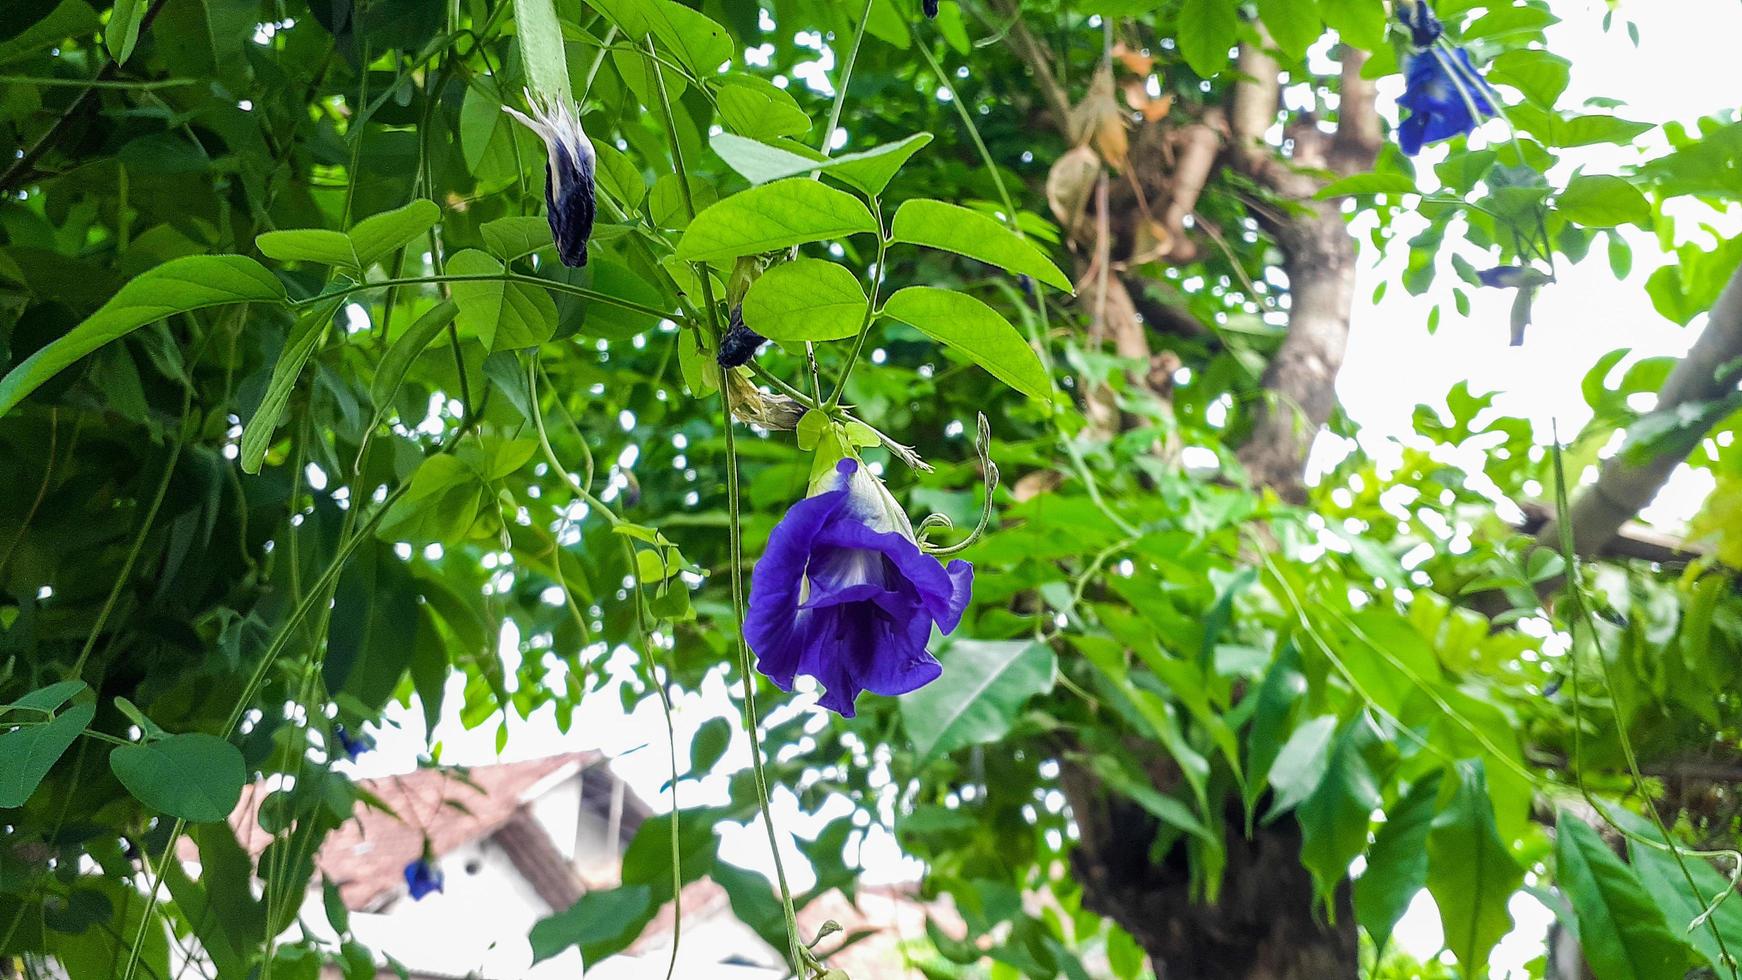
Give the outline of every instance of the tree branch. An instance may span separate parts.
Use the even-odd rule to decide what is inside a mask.
[[[1648,418],[1676,418],[1685,409],[1728,396],[1742,383],[1742,269],[1728,283],[1709,314],[1707,326],[1684,358],[1677,364],[1660,390],[1657,407]],[[1597,482],[1573,501],[1569,516],[1575,553],[1594,556],[1613,540],[1622,526],[1652,501],[1698,441],[1689,438],[1682,447],[1660,453],[1643,462],[1634,462],[1622,451],[1604,463]],[[1559,524],[1551,520],[1538,535],[1545,546],[1554,547],[1560,536]]]

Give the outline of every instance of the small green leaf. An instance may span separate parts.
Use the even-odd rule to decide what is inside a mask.
[[[1048,401],[1052,394],[1051,382],[1034,350],[1004,318],[989,306],[971,296],[937,288],[916,286],[902,289],[889,298],[882,311],[886,315],[909,324],[932,338],[957,350],[1008,385],[1037,400]]]
[[[1425,886],[1428,866],[1425,844],[1436,810],[1440,778],[1418,779],[1407,795],[1386,811],[1386,821],[1377,833],[1362,874],[1355,882],[1353,900],[1357,920],[1381,951],[1386,946],[1394,928],[1415,896]]]
[[[1318,191],[1314,196],[1316,200],[1329,200],[1342,197],[1380,194],[1395,195],[1419,193],[1413,179],[1402,174],[1369,172],[1351,175],[1337,180]]]
[[[85,355],[145,325],[178,313],[233,303],[264,302],[281,303],[285,298],[284,287],[275,276],[253,259],[237,255],[199,255],[173,259],[132,279],[97,311],[73,329],[35,352],[0,379],[0,418],[44,382]]]
[[[420,354],[448,324],[453,321],[458,311],[457,305],[450,300],[441,302],[427,311],[394,341],[378,365],[371,386],[371,400],[378,414],[387,412],[407,372]]]
[[[923,759],[949,753],[963,747],[996,740],[1005,734],[1029,697],[1051,691],[1057,670],[1055,653],[1043,644],[1024,641],[988,641],[960,640],[952,642],[939,657],[944,669],[940,678],[899,700],[901,714],[916,753]]]
[[[1645,225],[1651,217],[1651,206],[1642,193],[1623,178],[1611,175],[1581,175],[1573,178],[1556,199],[1556,209],[1568,219],[1588,227],[1612,227],[1629,223]]]
[[[812,122],[788,93],[769,85],[771,92],[760,87],[741,83],[733,78],[733,83],[720,85],[716,99],[721,118],[731,132],[755,139],[772,139],[788,136],[801,136],[809,131]]]
[[[716,717],[708,720],[701,725],[692,739],[690,749],[690,771],[698,775],[711,771],[724,755],[730,744],[732,733],[732,725],[726,718]]]
[[[258,473],[274,433],[283,415],[293,389],[307,361],[344,301],[342,294],[318,302],[298,319],[276,362],[263,399],[246,424],[240,443],[240,466],[246,473]]]
[[[1320,11],[1327,25],[1338,32],[1343,39],[1360,48],[1371,51],[1380,48],[1384,43],[1386,15],[1382,0],[1319,0]]]
[[[719,133],[710,138],[710,146],[731,168],[755,185],[807,172],[818,167],[819,162],[763,142],[730,133]]]
[[[1304,59],[1307,49],[1324,33],[1317,0],[1256,0],[1259,14],[1278,48],[1292,59]]]
[[[880,230],[866,206],[849,194],[798,176],[756,187],[724,199],[698,214],[679,242],[676,254],[686,261],[714,262],[815,241]]]
[[[1488,70],[1487,77],[1492,84],[1506,84],[1518,89],[1526,98],[1545,109],[1552,109],[1570,81],[1570,64],[1566,59],[1547,51],[1536,49],[1512,49],[1497,56]]]
[[[550,340],[556,329],[556,307],[548,292],[542,287],[498,280],[453,281],[451,288],[453,299],[458,306],[457,323],[463,336],[477,337],[490,352],[539,346]],[[479,250],[467,249],[449,259],[446,272],[453,275],[485,275],[502,274],[505,268],[500,261]]]
[[[908,159],[933,140],[932,133],[920,132],[896,142],[833,158],[824,169],[825,173],[848,183],[873,196],[880,195]]]
[[[77,679],[58,682],[30,692],[11,703],[0,705],[0,716],[13,709],[27,709],[34,712],[51,713],[88,687],[84,681]]]
[[[1236,41],[1239,25],[1237,6],[1232,0],[1185,0],[1178,14],[1176,43],[1189,66],[1202,78],[1210,78],[1220,73],[1228,64],[1231,49]]]
[[[225,740],[205,733],[178,734],[147,744],[117,746],[110,754],[110,768],[128,791],[150,808],[192,822],[224,821],[235,807],[247,777],[242,752]]]
[[[628,946],[651,919],[656,910],[650,888],[646,885],[632,884],[617,888],[589,891],[568,909],[540,920],[531,929],[528,938],[536,963],[551,958],[571,947],[579,946],[584,962],[593,962]]]
[[[725,28],[702,13],[670,0],[589,0],[590,4],[615,22],[629,39],[639,45],[648,34],[653,34],[659,48],[672,55],[699,77],[714,76],[723,64],[733,58],[733,43]]]
[[[1328,904],[1343,881],[1354,858],[1366,850],[1372,811],[1382,802],[1377,777],[1366,754],[1376,739],[1373,727],[1363,714],[1346,723],[1333,745],[1325,775],[1311,795],[1295,810],[1302,834],[1301,861],[1315,880],[1319,898]]]
[[[1066,292],[1075,291],[1070,281],[1044,253],[996,220],[978,211],[936,200],[914,199],[901,204],[892,223],[892,241],[923,245],[975,258],[1014,273],[1024,274]]]
[[[328,229],[290,229],[264,232],[256,237],[256,245],[265,256],[281,262],[309,262],[355,269],[358,263],[351,239],[345,233]]]
[[[0,735],[0,809],[21,807],[29,800],[53,766],[84,730],[95,715],[94,704],[75,704],[47,723],[27,724]]]
[[[110,19],[105,31],[105,46],[116,64],[124,64],[129,58],[137,43],[143,19],[150,5],[146,0],[116,0],[112,9]]]
[[[440,208],[433,202],[425,199],[416,199],[397,209],[373,215],[355,224],[348,234],[360,270],[368,268],[398,248],[409,244],[434,226],[441,216]]]
[[[869,302],[854,273],[839,264],[817,259],[802,258],[771,268],[754,282],[745,296],[742,307],[745,324],[769,339],[782,342],[825,341],[854,337],[863,323]]]
[[[1650,980],[1682,976],[1689,966],[1691,950],[1685,941],[1668,928],[1663,913],[1651,899],[1639,878],[1583,820],[1562,811],[1557,819],[1556,883],[1571,903],[1579,922],[1578,936],[1581,949],[1597,980]]]
[[[1481,761],[1464,761],[1457,766],[1457,782],[1450,803],[1434,818],[1427,839],[1428,869],[1427,886],[1440,910],[1446,945],[1469,974],[1474,974],[1485,967],[1493,947],[1513,926],[1507,903],[1523,879],[1523,872],[1498,834]]]

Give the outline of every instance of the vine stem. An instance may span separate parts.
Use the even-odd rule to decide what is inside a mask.
[[[293,308],[363,291],[394,286],[462,282],[504,282],[537,286],[571,294],[607,305],[663,319],[673,318],[670,312],[636,303],[580,286],[510,272],[496,273],[462,274],[444,273],[426,276],[402,277],[367,281],[301,300],[292,300],[288,304]]]
[[[878,241],[876,263],[871,284],[871,292],[862,321],[853,346],[832,393],[822,408],[826,411],[833,410],[839,404],[850,376],[858,361],[876,317],[878,300],[885,273],[885,261],[888,242],[884,229],[879,202],[873,197],[872,205],[877,226]]]
[[[1639,768],[1636,751],[1620,715],[1611,668],[1603,651],[1594,618],[1585,602],[1578,576],[1577,556],[1573,540],[1558,426],[1554,434],[1553,459],[1557,521],[1560,533],[1556,544],[1566,566],[1564,593],[1573,610],[1569,630],[1574,642],[1569,649],[1572,677],[1575,734],[1573,766],[1580,792],[1601,818],[1629,840],[1669,852],[1697,903],[1703,906],[1702,914],[1689,925],[1689,930],[1703,924],[1709,928],[1732,980],[1738,978],[1738,960],[1730,951],[1713,913],[1735,891],[1737,875],[1742,875],[1742,858],[1733,851],[1727,852],[1738,865],[1725,892],[1708,901],[1704,897],[1685,860],[1682,847],[1678,846],[1657,808]],[[1615,711],[1615,731],[1634,789],[1663,843],[1645,839],[1620,826],[1597,802],[1586,786],[1580,761],[1583,745],[1582,704],[1575,628],[1582,624],[1596,654],[1604,687]]]
[[[744,697],[743,725],[751,744],[751,755],[760,812],[771,849],[781,900],[791,968],[800,976],[808,962],[798,932],[795,907],[783,865],[764,772],[755,703],[755,676],[743,630],[745,604],[742,577],[742,533],[737,459],[730,386],[722,376],[720,387],[726,448],[729,525],[730,575],[733,597],[733,611]],[[660,98],[660,106],[671,145],[674,169],[687,211],[692,221],[696,213],[685,170],[682,150],[662,71],[653,69]],[[716,345],[721,335],[708,264],[697,263],[707,320]],[[653,51],[653,38],[646,39],[647,50]]]

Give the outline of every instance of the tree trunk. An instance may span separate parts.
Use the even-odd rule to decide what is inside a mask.
[[[1159,828],[1154,818],[1129,801],[1101,794],[1084,773],[1067,771],[1067,795],[1078,818],[1081,841],[1072,854],[1072,868],[1084,891],[1084,906],[1121,924],[1150,955],[1158,980],[1354,980],[1358,975],[1358,940],[1349,884],[1344,881],[1334,898],[1335,925],[1316,909],[1313,881],[1300,860],[1301,833],[1291,815],[1245,836],[1242,813],[1229,813],[1224,831],[1228,852],[1219,895],[1212,904],[1193,894],[1190,870],[1178,846],[1161,863],[1151,861],[1150,849]]]

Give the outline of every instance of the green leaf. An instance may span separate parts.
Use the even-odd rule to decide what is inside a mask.
[[[247,776],[241,751],[224,739],[206,733],[186,733],[148,743],[115,747],[109,758],[111,770],[129,792],[148,807],[193,823],[226,820],[238,801]]]
[[[710,772],[723,756],[730,744],[733,728],[731,722],[724,718],[716,717],[708,720],[701,725],[692,739],[690,749],[690,769],[692,773],[700,774]]]
[[[429,231],[441,217],[441,210],[434,202],[424,199],[416,199],[397,209],[373,215],[355,224],[348,234],[360,269],[366,269],[402,246],[409,244]]]
[[[820,170],[873,196],[879,195],[908,159],[932,140],[931,133],[919,133],[897,142],[876,147],[870,150],[829,158],[813,157],[752,139],[724,133],[713,136],[709,144],[733,169],[755,185]],[[808,150],[795,144],[787,144],[799,149]]]
[[[754,282],[744,297],[742,311],[746,325],[772,340],[786,342],[835,340],[855,336],[863,323],[869,302],[855,274],[839,264],[817,259],[802,258],[770,268]]]
[[[1396,195],[1419,193],[1414,180],[1404,174],[1367,172],[1351,175],[1334,181],[1317,192],[1314,196],[1316,200],[1329,200],[1342,197],[1379,194]]]
[[[405,375],[418,357],[434,338],[454,320],[458,311],[457,305],[450,300],[441,302],[427,311],[394,341],[378,365],[371,386],[371,401],[379,415],[389,410]]]
[[[804,178],[794,177],[750,189],[727,198],[699,213],[681,238],[677,248],[677,257],[689,261],[715,262],[814,241],[879,231],[877,223],[863,203],[846,193]]]
[[[1259,14],[1278,48],[1292,59],[1304,59],[1307,49],[1324,33],[1317,0],[1256,0]]]
[[[462,336],[477,337],[490,352],[539,346],[550,340],[556,329],[556,307],[548,292],[541,287],[498,280],[454,281],[450,290],[458,309],[456,319]],[[449,259],[446,270],[450,275],[489,275],[504,273],[504,266],[500,261],[479,250],[467,249]]]
[[[1523,879],[1523,872],[1498,836],[1482,763],[1465,761],[1458,764],[1456,784],[1449,804],[1434,818],[1427,837],[1428,872],[1426,885],[1439,907],[1446,944],[1470,976],[1484,970],[1493,947],[1513,926],[1507,903]]]
[[[725,28],[702,13],[670,0],[589,0],[590,4],[615,22],[633,43],[639,45],[648,34],[653,34],[659,47],[675,57],[699,77],[710,77],[716,74],[722,65],[733,58],[733,43]]]
[[[855,186],[871,196],[879,196],[910,157],[932,141],[933,137],[930,132],[920,132],[893,143],[884,144],[872,149],[834,157],[824,168],[824,172]]]
[[[1645,846],[1629,845],[1632,866],[1667,921],[1671,933],[1683,935],[1716,970],[1722,970],[1723,952],[1713,932],[1714,924],[1732,953],[1742,947],[1742,905],[1733,894],[1726,897],[1708,921],[1694,926],[1710,901],[1731,892],[1732,886],[1727,876],[1716,871],[1706,859],[1690,855],[1683,857],[1688,873],[1694,878],[1694,888],[1690,888],[1674,856],[1664,851]],[[1651,839],[1657,839],[1656,829],[1643,819],[1621,810],[1616,816],[1625,828]],[[1723,583],[1721,577],[1713,576],[1708,581]]]
[[[1228,65],[1230,52],[1237,38],[1239,22],[1236,5],[1230,0],[1185,0],[1178,15],[1176,43],[1189,66],[1202,78],[1212,78]]]
[[[936,200],[915,199],[902,203],[893,220],[891,241],[923,245],[971,257],[1032,278],[1066,292],[1075,292],[1072,283],[1040,250],[993,218],[974,210]]]
[[[1667,926],[1662,912],[1651,900],[1640,880],[1585,822],[1562,811],[1557,818],[1556,882],[1570,902],[1577,917],[1579,945],[1597,980],[1650,980],[1682,976],[1690,964],[1690,947]]]
[[[734,133],[755,139],[772,139],[788,136],[801,136],[809,131],[812,122],[787,92],[768,84],[767,88],[740,82],[745,78],[763,81],[755,76],[739,76],[719,87],[716,99],[722,122]]]
[[[1428,869],[1426,839],[1437,808],[1437,797],[1441,780],[1437,776],[1418,780],[1407,795],[1386,811],[1386,821],[1378,831],[1368,855],[1365,868],[1354,884],[1353,903],[1358,923],[1366,930],[1377,948],[1384,949],[1396,925],[1417,893],[1425,886]]]
[[[293,389],[307,361],[345,299],[341,294],[318,302],[298,319],[276,362],[263,399],[246,424],[240,443],[240,466],[246,473],[258,473],[274,433],[283,415]]]
[[[1545,109],[1552,109],[1570,81],[1570,63],[1564,58],[1540,49],[1516,49],[1507,51],[1496,57],[1488,70],[1487,77],[1492,84],[1507,84],[1517,89],[1528,99]]]
[[[1376,775],[1367,756],[1377,740],[1372,725],[1363,713],[1344,725],[1332,746],[1326,773],[1312,793],[1297,807],[1295,815],[1302,832],[1301,860],[1315,881],[1320,899],[1329,905],[1339,885],[1347,878],[1350,863],[1366,849],[1372,813],[1383,802]]]
[[[417,591],[405,564],[383,546],[365,549],[347,565],[339,581],[329,619],[327,651],[320,665],[327,690],[352,696],[372,710],[381,708],[392,694],[411,662],[421,621],[418,614]]]
[[[1386,15],[1382,0],[1319,0],[1320,12],[1327,25],[1338,32],[1343,39],[1360,48],[1372,51],[1382,47],[1385,39]]]
[[[937,680],[899,700],[901,714],[916,753],[925,759],[1003,737],[1029,697],[1051,691],[1056,673],[1056,657],[1049,647],[1035,642],[958,640],[951,643],[939,657],[944,669]]]
[[[573,91],[568,72],[562,33],[552,0],[514,0],[515,31],[527,80],[531,91],[554,105],[569,104],[573,98]],[[634,38],[639,39],[643,34],[635,34]]]
[[[731,168],[755,185],[807,172],[818,167],[819,163],[808,158],[754,139],[723,132],[710,137],[710,146]]]
[[[1338,723],[1335,715],[1322,715],[1310,719],[1297,726],[1282,745],[1269,769],[1270,781],[1273,792],[1271,806],[1265,820],[1272,819],[1306,800],[1323,780],[1330,763],[1332,742],[1336,735]]]
[[[298,229],[268,231],[257,236],[256,243],[264,255],[279,261],[303,261],[347,268],[359,274],[395,250],[427,232],[440,219],[440,208],[431,201],[419,199],[397,209],[371,216],[356,224],[348,234],[328,229]]]
[[[146,0],[116,0],[112,9],[109,22],[105,30],[105,46],[116,64],[123,64],[128,60],[136,45],[144,17],[150,5]]]
[[[489,252],[507,263],[554,245],[548,220],[540,216],[510,216],[486,222],[478,228]]]
[[[58,682],[30,692],[14,701],[0,706],[0,716],[13,709],[27,709],[35,712],[52,713],[89,686],[83,681],[76,679]]]
[[[1611,175],[1580,175],[1573,178],[1556,199],[1556,209],[1568,219],[1589,227],[1612,227],[1628,223],[1645,225],[1651,217],[1651,207],[1643,194],[1625,179]]]
[[[929,287],[916,286],[902,289],[889,298],[882,313],[907,323],[934,339],[955,349],[1008,385],[1037,400],[1047,401],[1052,395],[1051,382],[1033,349],[1001,315],[979,300],[961,293]]]
[[[233,303],[282,302],[286,296],[281,282],[255,260],[236,255],[200,255],[174,259],[134,277],[88,319],[34,353],[0,379],[0,418],[49,378],[87,354],[146,325],[175,314]]]
[[[645,885],[627,885],[619,888],[587,892],[566,911],[540,920],[532,928],[528,937],[536,963],[550,958],[573,946],[579,946],[584,962],[592,963],[628,946],[651,919],[655,910],[650,889]]]
[[[95,716],[94,704],[84,703],[72,706],[50,721],[26,725],[0,735],[0,809],[21,807],[26,803],[54,765]]]

